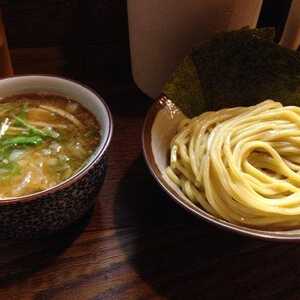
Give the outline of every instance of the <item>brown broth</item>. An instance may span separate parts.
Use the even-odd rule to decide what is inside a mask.
[[[42,94],[24,94],[1,99],[0,106],[0,199],[26,195],[47,189],[56,185],[70,177],[85,165],[85,163],[95,150],[100,141],[100,127],[95,117],[77,102],[61,96],[41,93]]]

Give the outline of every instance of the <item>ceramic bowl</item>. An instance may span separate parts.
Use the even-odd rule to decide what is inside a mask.
[[[159,184],[171,197],[175,201],[184,208],[198,217],[222,228],[238,233],[249,236],[268,240],[289,241],[300,242],[300,230],[275,231],[259,230],[233,224],[211,215],[199,207],[193,204],[183,193],[164,173],[168,163],[170,141],[175,134],[178,124],[185,116],[176,106],[171,100],[164,96],[162,96],[154,103],[148,112],[146,117],[142,136],[144,156],[148,166],[152,174]]]
[[[67,79],[49,76],[33,75],[12,77],[0,80],[0,98],[19,94],[28,93],[44,92],[61,95],[73,99],[81,104],[95,116],[101,127],[101,140],[99,145],[84,167],[67,180],[56,186],[47,190],[33,194],[19,197],[0,200],[0,238],[23,238],[34,237],[52,233],[62,229],[79,219],[89,210],[94,206],[96,200],[96,196],[103,182],[105,175],[106,163],[105,156],[112,137],[113,123],[110,111],[102,98],[93,91],[79,83]]]

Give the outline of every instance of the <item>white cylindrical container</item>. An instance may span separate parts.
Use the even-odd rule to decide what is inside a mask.
[[[132,68],[134,80],[141,90],[149,96],[154,98],[158,96],[161,91],[164,84],[174,70],[176,66],[189,52],[192,46],[210,38],[216,32],[226,30],[238,29],[246,26],[255,27],[257,22],[263,0],[187,0],[183,1],[171,0],[127,0],[128,10],[129,28]]]
[[[285,28],[281,39],[280,44],[284,47],[290,48],[296,50],[299,48],[300,44],[300,0],[293,0],[291,6],[289,14]]]

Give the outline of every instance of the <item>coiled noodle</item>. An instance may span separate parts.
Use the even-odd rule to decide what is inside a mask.
[[[173,182],[180,187],[189,200],[200,206],[209,213],[232,223],[258,228],[283,229],[295,228],[300,226],[300,107],[292,106],[284,106],[278,102],[268,100],[254,106],[231,108],[213,112],[207,112],[192,119],[185,119],[180,123],[176,136],[172,139],[170,147],[170,166],[166,169],[166,173]]]

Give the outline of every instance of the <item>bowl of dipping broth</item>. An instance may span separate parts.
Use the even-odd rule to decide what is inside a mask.
[[[79,83],[62,78],[42,75],[29,75],[12,77],[0,80],[0,238],[23,238],[34,237],[52,233],[62,229],[79,219],[93,207],[105,176],[106,154],[112,137],[113,123],[110,111],[102,98],[93,91]]]

